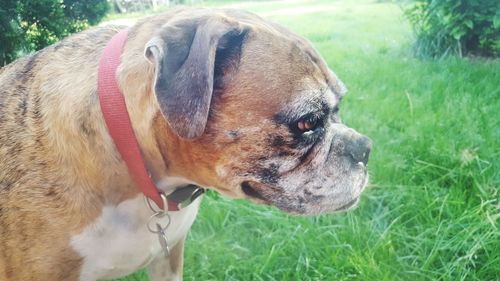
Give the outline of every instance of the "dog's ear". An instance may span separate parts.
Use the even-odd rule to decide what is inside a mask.
[[[222,74],[221,67],[230,56],[234,57],[234,49],[240,52],[242,42],[246,33],[245,29],[236,22],[231,22],[225,18],[211,17],[206,19],[190,20],[184,20],[168,23],[162,28],[161,32],[147,43],[145,49],[145,55],[148,60],[155,65],[155,72],[154,91],[160,106],[160,110],[172,129],[182,138],[192,139],[201,136],[205,129],[209,113],[210,105],[214,88],[214,80],[219,81],[217,75]]]

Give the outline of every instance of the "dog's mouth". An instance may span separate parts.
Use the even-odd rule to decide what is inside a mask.
[[[255,199],[266,202],[268,201],[254,188],[251,185],[248,181],[244,181],[241,185],[241,187],[244,193],[248,196]]]
[[[345,201],[338,201],[333,203],[334,199],[330,198],[330,200],[314,200],[312,199],[308,200],[300,197],[288,196],[282,192],[279,188],[251,181],[244,181],[240,183],[241,191],[248,197],[246,198],[256,203],[267,205],[272,205],[288,213],[306,214],[321,213],[331,213],[348,211],[357,207],[360,201],[360,196],[368,182],[368,171],[364,165],[360,165],[362,169],[362,174],[352,184],[351,188],[352,193],[346,195]],[[321,198],[326,197],[321,194]]]

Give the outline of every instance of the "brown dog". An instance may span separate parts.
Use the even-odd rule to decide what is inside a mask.
[[[234,198],[247,198],[255,202],[273,205],[284,211],[297,214],[313,214],[345,210],[355,205],[367,181],[366,165],[370,148],[370,139],[339,123],[338,105],[346,89],[307,41],[285,29],[247,12],[228,10],[181,9],[140,21],[130,29],[116,78],[124,96],[135,134],[148,170],[160,189],[168,194],[177,188],[189,184],[207,187]],[[151,214],[114,145],[103,119],[97,95],[97,75],[98,63],[103,47],[122,27],[99,27],[72,36],[55,45],[0,69],[0,280],[92,280],[120,277],[148,265],[152,280],[178,280],[182,278],[183,241],[196,215],[200,200],[179,211],[170,213],[171,220],[166,232],[170,253],[164,256],[156,235],[147,230],[146,225]]]

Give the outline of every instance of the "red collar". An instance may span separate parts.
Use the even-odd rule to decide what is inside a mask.
[[[126,106],[125,100],[117,82],[117,69],[121,61],[120,57],[128,34],[128,29],[124,29],[118,33],[109,41],[104,49],[100,59],[98,73],[98,92],[102,113],[110,135],[112,138],[118,151],[125,162],[134,181],[145,196],[155,202],[158,207],[165,211],[164,201],[165,197],[156,186],[146,169],[137,140],[134,133]],[[190,203],[205,191],[205,190],[192,184],[178,189],[167,196],[166,199],[169,211],[176,211]]]

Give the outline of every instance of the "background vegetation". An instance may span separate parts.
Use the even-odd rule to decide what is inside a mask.
[[[1,0],[0,9],[0,67],[10,62],[19,56],[34,51],[38,50],[58,41],[69,34],[80,31],[99,22],[105,15],[108,10],[108,2],[105,0],[34,0]]]
[[[373,139],[374,147],[370,162],[371,185],[364,194],[359,208],[347,213],[314,217],[293,217],[271,208],[240,201],[230,201],[212,193],[204,199],[199,216],[188,238],[185,257],[185,280],[440,280],[499,280],[500,272],[500,204],[499,200],[500,148],[500,64],[498,60],[445,57],[438,60],[418,60],[412,53],[413,31],[400,6],[386,1],[359,0],[353,1],[290,1],[226,3],[222,6],[249,9],[280,23],[308,38],[349,88],[340,113],[344,122]],[[139,272],[123,280],[147,280],[145,272]],[[211,6],[219,6],[223,4],[204,3]]]
[[[414,48],[416,55],[422,57],[439,57],[451,54],[461,56],[465,55],[496,56],[500,55],[500,1],[496,0],[417,0],[406,9],[405,15],[413,26],[417,38]]]

